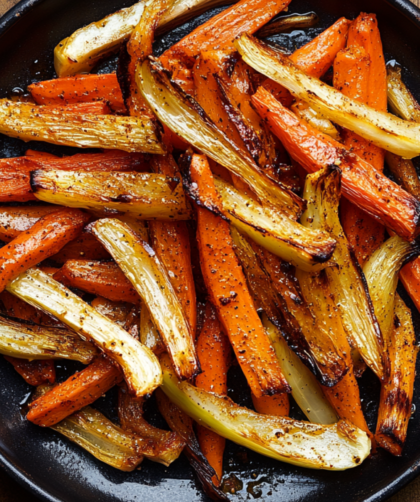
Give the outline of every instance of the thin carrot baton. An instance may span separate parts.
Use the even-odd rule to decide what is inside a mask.
[[[207,391],[220,395],[227,395],[227,373],[230,367],[231,355],[231,347],[228,339],[223,332],[217,317],[215,309],[211,303],[207,301],[205,313],[204,324],[197,341],[197,351],[202,371],[202,373],[196,377],[196,386]],[[225,446],[225,439],[220,436],[216,433],[198,424],[197,427],[197,437],[201,449],[208,461],[217,474],[212,478],[214,485],[219,486],[223,475],[223,457]]]
[[[79,210],[63,208],[41,218],[34,226],[20,235],[0,250],[0,291],[3,291],[9,282],[25,271],[53,255],[58,251],[67,243],[79,235],[85,225],[89,222],[90,216]]]
[[[197,207],[198,228],[197,233],[202,271],[206,285],[223,327],[230,340],[239,363],[253,392],[256,397],[290,391],[289,387],[281,371],[268,337],[257,314],[252,297],[246,284],[246,279],[234,252],[229,225],[223,218],[201,207]],[[211,201],[212,206],[221,204],[206,157],[193,154],[190,167],[190,178]]]
[[[194,338],[196,333],[197,320],[196,297],[194,280],[191,261],[191,255],[189,235],[186,222],[179,222],[149,221],[149,227],[152,245],[159,259],[167,269],[170,281],[181,303],[184,312],[187,318]],[[167,176],[180,179],[178,167],[172,155],[165,156],[153,156],[151,163],[154,172]]]
[[[327,165],[338,165],[342,172],[342,187],[345,197],[369,214],[377,218],[384,224],[406,239],[411,239],[418,234],[420,217],[420,202],[382,174],[375,171],[373,167],[361,158],[345,149],[342,145],[331,138],[320,133],[303,122],[297,119],[295,115],[284,107],[266,90],[260,87],[253,97],[253,102],[261,115],[267,120],[273,132],[279,137],[291,156],[309,172],[315,172]]]

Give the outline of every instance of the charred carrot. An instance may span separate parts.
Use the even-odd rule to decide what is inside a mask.
[[[36,386],[48,383],[53,385],[56,377],[54,361],[50,360],[38,360],[30,361],[7,356],[3,356],[7,361],[12,364],[14,368],[24,379],[29,385]]]
[[[282,373],[269,339],[258,316],[250,293],[246,284],[246,279],[234,252],[228,223],[219,216],[205,209],[197,207],[198,228],[197,235],[202,272],[211,300],[217,311],[225,331],[229,338],[239,363],[247,379],[252,391],[257,397],[289,391],[289,387]],[[191,178],[217,205],[219,200],[206,156],[194,155],[192,159],[190,172]]]
[[[291,156],[309,172],[315,172],[327,165],[335,164],[339,166],[342,171],[342,186],[344,195],[352,202],[369,214],[378,218],[387,226],[403,237],[410,240],[419,232],[420,210],[420,202],[382,174],[378,172],[367,162],[345,149],[340,143],[310,127],[285,108],[267,91],[260,87],[253,97],[253,102],[259,112],[268,122],[273,132],[281,141]]]
[[[252,34],[254,33],[276,15],[283,10],[290,4],[290,0],[274,0],[268,3],[264,0],[242,0],[219,14],[211,18],[165,52],[160,58],[164,66],[169,69],[173,60],[185,62],[190,68],[194,63],[194,58],[203,51],[210,50],[216,48],[220,50],[228,49],[233,47],[232,41],[241,33],[246,32]]]
[[[194,80],[191,69],[181,66],[174,69],[172,76],[172,81],[179,85],[188,95],[195,96],[195,89]]]
[[[28,420],[40,426],[47,427],[54,425],[73,413],[81,409],[95,401],[116,384],[122,380],[122,373],[119,367],[112,362],[106,357],[102,356],[97,359],[87,367],[64,382],[60,384],[30,404],[30,410],[27,416]]]
[[[131,303],[139,303],[140,299],[137,293],[118,266],[113,262],[106,262],[82,260],[70,260],[54,275],[54,279],[69,287],[73,287],[89,293],[104,297],[112,301],[123,301]]]
[[[16,277],[38,263],[52,256],[58,251],[67,243],[77,237],[89,220],[89,216],[81,211],[67,208],[63,208],[41,218],[34,226],[20,235],[0,250],[0,291],[3,291],[7,284]]]
[[[223,332],[219,323],[215,309],[211,303],[207,301],[204,320],[204,325],[197,340],[197,352],[202,370],[201,374],[196,377],[196,386],[210,392],[221,395],[227,395],[227,373],[230,365],[231,351],[229,340]],[[197,437],[202,451],[217,474],[213,478],[213,483],[218,487],[223,474],[223,455],[225,447],[225,439],[214,432],[199,425],[197,427]]]
[[[73,77],[60,78],[52,80],[39,82],[30,85],[28,89],[36,103],[40,105],[58,105],[87,102],[102,100],[109,103],[112,110],[119,113],[125,113],[126,109],[121,91],[116,74],[109,74],[95,75],[80,75]]]
[[[252,400],[256,411],[262,414],[276,416],[288,416],[290,409],[290,403],[289,399],[288,394],[279,394],[281,395],[267,396],[263,396],[258,398],[252,395]]]
[[[338,52],[345,47],[351,22],[343,17],[338,20],[331,26],[315,38],[292,54],[290,58],[296,65],[300,69],[312,76],[319,78],[323,76],[332,65]],[[288,91],[281,85],[267,78],[262,85],[277,98],[285,106],[290,107],[293,99]]]
[[[184,312],[187,318],[194,337],[195,338],[197,323],[196,296],[194,280],[191,261],[191,255],[189,234],[186,222],[182,221],[175,222],[154,221],[150,221],[149,226],[153,248],[168,272],[169,279],[181,303]],[[180,177],[177,165],[171,154],[166,156],[154,156],[151,163],[154,172],[172,177]]]

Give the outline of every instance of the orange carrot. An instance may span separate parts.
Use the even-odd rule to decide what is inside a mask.
[[[39,325],[50,326],[63,326],[59,321],[30,305],[17,297],[6,291],[0,292],[0,300],[9,316],[32,322]]]
[[[23,232],[31,228],[38,220],[46,215],[58,210],[61,206],[49,205],[44,205],[40,206],[24,206],[10,207],[6,206],[0,208],[0,241],[9,242],[19,236]]]
[[[36,386],[48,383],[52,385],[55,381],[56,376],[54,362],[50,360],[37,360],[29,361],[8,356],[4,356],[5,359],[12,364],[14,368],[24,379],[29,385]]]
[[[386,70],[380,35],[377,24],[376,17],[362,14],[353,22],[349,32],[348,49],[342,51],[338,54],[334,64],[334,86],[347,96],[382,111],[387,111],[387,89]],[[342,224],[346,234],[356,253],[359,262],[362,266],[370,256],[384,240],[384,228],[373,218],[363,213],[363,211],[346,201],[342,206],[341,211]],[[384,151],[351,131],[344,131],[344,143],[347,149],[364,159],[377,170],[382,172],[384,167]]]
[[[181,303],[184,312],[188,320],[194,339],[196,335],[197,319],[195,284],[192,269],[190,243],[188,228],[186,222],[182,221],[176,222],[150,221],[149,226],[153,248],[168,272],[169,279]],[[172,155],[160,156],[153,156],[151,163],[154,172],[167,176],[180,178],[177,165]]]
[[[405,289],[420,313],[420,258],[417,258],[406,265],[401,269],[399,277],[403,284]]]
[[[172,75],[172,81],[179,85],[188,95],[195,96],[195,88],[194,81],[191,69],[184,67],[180,66],[175,68]]]
[[[257,397],[289,391],[289,387],[282,373],[269,339],[256,312],[252,297],[247,287],[246,279],[234,251],[228,223],[219,216],[201,207],[197,207],[197,235],[202,272],[211,300],[217,311],[220,320],[229,338],[239,363],[247,379],[252,391]],[[219,198],[214,186],[214,182],[206,156],[193,155],[190,170],[191,180],[202,190],[205,198],[210,198],[216,208],[220,203]]]
[[[0,250],[0,291],[4,290],[8,283],[20,274],[56,253],[67,243],[77,237],[89,220],[90,216],[77,209],[63,208],[43,217],[28,230],[24,232]]]
[[[263,396],[258,398],[252,395],[252,400],[256,411],[262,414],[276,416],[288,416],[290,409],[290,404],[288,394],[279,394],[281,395],[269,396]]]
[[[334,164],[339,165],[342,172],[342,183],[343,193],[349,200],[369,214],[378,218],[387,226],[406,239],[410,240],[419,233],[420,210],[420,202],[382,174],[374,170],[372,166],[359,157],[347,151],[342,144],[312,128],[283,106],[266,90],[260,87],[252,99],[261,116],[267,120],[273,132],[282,142],[289,154],[309,172],[314,172],[328,165]]]
[[[162,55],[160,59],[162,63],[167,69],[171,68],[173,60],[185,62],[190,68],[194,63],[194,58],[199,54],[204,51],[216,49],[221,50],[233,48],[233,40],[241,33],[245,32],[250,34],[254,33],[276,15],[283,10],[287,8],[291,0],[272,0],[270,3],[265,0],[242,0],[213,17],[197,28],[191,33],[175,44]]]
[[[123,301],[131,303],[139,303],[140,299],[137,293],[118,266],[113,262],[105,262],[82,260],[70,260],[54,275],[54,279],[67,286],[76,288],[89,293],[104,297],[112,301]]]
[[[209,392],[221,395],[227,395],[227,373],[229,368],[231,356],[231,347],[228,339],[222,330],[213,305],[207,301],[205,313],[204,324],[197,341],[197,352],[202,370],[201,374],[196,377],[196,386]],[[220,481],[223,475],[223,455],[225,447],[225,439],[214,432],[209,430],[202,426],[197,425],[197,437],[202,451],[217,474],[212,479],[215,486],[220,486]]]
[[[34,157],[40,159],[40,158],[47,159],[56,159],[61,158],[57,156],[49,153],[47,152],[36,151],[31,149],[28,149],[25,154],[25,156],[30,157]]]
[[[112,362],[106,356],[101,356],[80,372],[73,375],[67,380],[54,388],[30,404],[30,410],[27,416],[28,420],[38,425],[45,427],[49,427],[56,424],[68,416],[90,404],[95,401],[116,384],[122,380],[122,374],[120,368]]]
[[[28,89],[36,103],[40,105],[58,105],[87,102],[102,100],[109,103],[112,110],[119,113],[125,113],[126,109],[121,91],[116,74],[91,75],[78,75],[74,77],[68,77],[34,83],[29,86]]]
[[[69,260],[85,259],[86,260],[105,260],[110,259],[110,255],[105,249],[91,234],[84,233],[72,241],[65,246],[56,254],[51,257],[52,260],[60,264],[66,263]]]
[[[343,17],[311,41],[293,53],[290,57],[297,67],[312,76],[319,78],[325,74],[327,70],[331,67],[338,52],[345,47],[351,22]],[[281,85],[267,78],[262,85],[270,92],[285,106],[290,107],[293,100],[289,92]]]

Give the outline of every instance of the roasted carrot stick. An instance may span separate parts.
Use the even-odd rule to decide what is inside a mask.
[[[405,289],[420,313],[420,258],[417,258],[406,265],[401,269],[399,277],[403,284]]]
[[[10,207],[6,206],[0,208],[0,241],[9,242],[17,237],[23,232],[31,228],[38,220],[46,215],[56,211],[61,208],[60,206],[50,205],[44,205],[40,206],[24,206]]]
[[[188,320],[192,333],[195,339],[197,323],[196,296],[194,280],[192,268],[189,234],[186,222],[182,221],[176,222],[150,221],[149,226],[152,245],[159,259],[164,265],[168,272],[169,279],[181,303],[184,312]],[[151,163],[154,172],[168,176],[180,178],[177,165],[171,154],[166,156],[153,156]]]
[[[36,151],[31,149],[28,149],[25,154],[25,156],[30,157],[34,157],[40,159],[56,159],[61,158],[57,156],[47,152]]]
[[[338,20],[331,26],[311,41],[293,53],[290,58],[296,65],[300,69],[312,76],[319,78],[325,74],[327,70],[331,67],[338,52],[345,47],[351,22],[343,17]],[[267,78],[262,85],[277,98],[285,106],[290,107],[293,99],[288,91],[281,85]]]
[[[247,379],[253,393],[258,397],[289,391],[289,387],[281,371],[273,349],[256,311],[251,295],[247,287],[245,277],[234,251],[228,223],[219,216],[205,209],[197,207],[197,235],[202,272],[211,300],[217,311],[220,320],[229,338],[239,363]],[[206,156],[192,155],[190,174],[193,182],[218,205],[219,200]]]
[[[0,300],[9,316],[32,322],[39,325],[50,326],[63,326],[59,321],[30,305],[17,297],[6,291],[0,292]]]
[[[382,223],[404,238],[411,240],[419,232],[420,210],[420,202],[382,174],[374,170],[372,166],[362,159],[346,150],[340,143],[314,129],[296,117],[293,113],[285,108],[267,91],[261,87],[253,97],[253,102],[259,112],[268,122],[272,130],[279,138],[291,156],[309,172],[314,172],[327,165],[335,164],[340,166],[342,173],[342,186],[344,195],[352,202],[366,212],[380,219]]]
[[[125,113],[126,109],[121,91],[116,74],[92,75],[80,75],[73,77],[60,78],[52,80],[39,82],[30,85],[28,89],[36,103],[42,105],[58,105],[87,102],[101,100],[108,102],[113,111],[121,113]]]
[[[201,374],[196,377],[196,386],[205,390],[211,392],[221,395],[227,395],[227,373],[230,365],[231,355],[231,347],[228,339],[222,330],[215,309],[211,303],[207,302],[205,311],[204,324],[197,341],[197,352],[202,370]],[[225,447],[225,439],[214,432],[199,425],[197,427],[197,437],[202,451],[217,474],[213,478],[213,483],[218,487],[223,474],[223,455]]]
[[[34,157],[34,156],[0,159],[0,202],[24,202],[36,199],[32,192],[30,185],[30,172],[39,169],[47,169],[81,171],[136,171],[143,170],[145,165],[143,161],[144,157],[140,154],[133,154],[117,151],[110,151],[110,153],[88,154],[79,154],[72,156],[61,158]]]
[[[131,303],[139,303],[140,299],[137,293],[118,266],[113,262],[106,262],[82,260],[70,260],[54,275],[54,279],[67,286],[76,288],[89,293],[104,297],[112,301],[123,301]]]
[[[387,87],[386,70],[381,39],[375,16],[362,14],[353,22],[349,32],[348,49],[339,52],[334,64],[334,86],[347,96],[370,106],[380,111],[387,111]],[[341,207],[341,216],[343,227],[348,238],[354,249],[359,262],[362,266],[384,239],[384,228],[373,218],[367,215],[350,203],[346,202]],[[350,131],[344,131],[344,143],[346,148],[365,160],[381,173],[384,167],[384,151],[380,148]]]
[[[95,401],[116,384],[122,380],[122,374],[120,368],[106,357],[102,355],[80,372],[74,375],[45,394],[31,403],[27,419],[36,424],[44,427],[48,427],[54,425],[73,413],[81,409]]]
[[[194,81],[191,69],[181,66],[174,69],[172,76],[172,81],[179,85],[188,95],[195,96],[195,88]]]
[[[267,396],[263,396],[258,398],[252,395],[252,400],[256,411],[262,414],[276,416],[288,416],[290,409],[290,404],[288,394],[279,394],[281,395]]]
[[[91,234],[83,233],[78,237],[62,248],[59,252],[51,257],[52,260],[60,264],[66,263],[69,260],[76,260],[80,259],[89,260],[106,260],[110,259],[110,255],[100,243]]]
[[[34,226],[20,235],[0,250],[0,291],[3,291],[6,286],[11,280],[38,263],[52,256],[58,251],[67,243],[75,238],[82,230],[89,220],[90,216],[77,209],[63,208],[41,218]]]
[[[29,385],[36,386],[48,383],[53,384],[56,377],[54,361],[50,360],[36,360],[30,361],[7,356],[3,357],[12,364],[14,368],[24,379]]]
[[[203,51],[210,50],[216,48],[220,50],[232,48],[232,42],[240,33],[245,32],[250,34],[254,33],[276,15],[289,6],[290,0],[274,0],[270,2],[263,0],[242,0],[213,17],[166,51],[160,59],[162,63],[167,69],[171,69],[171,60],[180,61],[186,63],[190,68],[194,63],[194,58]]]

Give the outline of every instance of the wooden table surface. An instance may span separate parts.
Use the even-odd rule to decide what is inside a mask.
[[[0,502],[36,502],[38,499],[24,490],[22,487],[13,480],[9,478],[7,474],[0,470]],[[420,477],[414,481],[389,500],[389,502],[420,502]],[[0,16],[13,6],[18,3],[19,0],[0,0]],[[420,0],[410,0],[416,5],[420,7]]]

